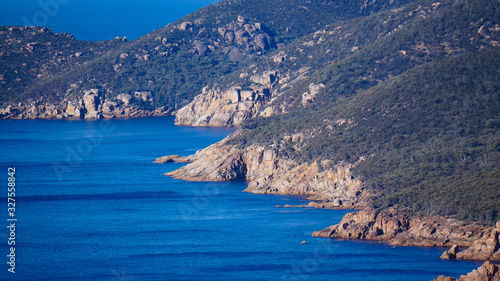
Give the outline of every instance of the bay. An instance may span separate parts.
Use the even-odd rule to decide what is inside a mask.
[[[337,240],[311,237],[312,232],[338,222],[347,211],[298,208],[274,208],[278,205],[308,203],[300,197],[249,194],[241,191],[247,186],[245,182],[207,183],[185,182],[162,175],[185,164],[156,164],[151,162],[157,157],[170,154],[189,155],[224,138],[235,129],[175,127],[173,117],[112,120],[113,121],[1,120],[0,125],[0,169],[3,173],[4,191],[0,191],[0,221],[7,226],[7,167],[16,167],[16,274],[7,273],[9,248],[7,244],[8,232],[4,226],[0,234],[1,264],[0,280],[24,280],[430,280],[441,274],[458,277],[481,265],[477,262],[459,261],[443,261],[438,259],[444,248],[395,247],[379,243]]]

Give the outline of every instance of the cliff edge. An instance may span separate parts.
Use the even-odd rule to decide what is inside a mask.
[[[227,139],[220,142],[199,151],[191,157],[192,163],[171,172],[164,174],[175,178],[191,181],[219,181],[242,180],[248,181],[248,186],[244,191],[259,194],[279,194],[308,196],[308,199],[316,201],[312,205],[320,203],[324,206],[343,208],[366,208],[368,193],[363,187],[361,181],[352,176],[351,169],[357,164],[339,163],[332,169],[321,171],[317,163],[306,163],[298,165],[295,161],[280,158],[274,150],[254,145],[243,149],[227,144]]]

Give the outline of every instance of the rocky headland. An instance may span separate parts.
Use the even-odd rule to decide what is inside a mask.
[[[500,261],[500,221],[494,227],[490,227],[474,224],[466,224],[459,220],[434,216],[424,217],[414,216],[410,210],[394,208],[381,210],[367,209],[345,215],[341,222],[323,230],[314,232],[312,236],[319,237],[349,239],[374,240],[382,241],[392,245],[431,247],[452,247],[441,255],[441,259],[476,260],[483,260]]]
[[[159,158],[155,162],[165,162],[189,159],[191,163],[174,171],[164,174],[176,178],[191,181],[219,181],[242,180],[248,181],[248,186],[244,191],[260,194],[282,194],[307,196],[308,200],[313,200],[311,206],[318,206],[336,208],[363,208],[367,205],[368,193],[362,186],[361,182],[352,176],[351,169],[357,164],[339,163],[335,168],[321,171],[316,163],[310,164],[306,163],[298,165],[296,162],[278,157],[274,150],[256,146],[241,149],[235,146],[226,144],[227,139],[199,151],[194,155],[187,158],[180,158],[176,156],[170,156]]]

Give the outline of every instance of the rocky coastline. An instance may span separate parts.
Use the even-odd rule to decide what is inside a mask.
[[[427,217],[413,216],[410,210],[394,208],[382,210],[366,209],[356,212],[346,214],[340,223],[319,231],[313,232],[313,236],[318,237],[348,239],[373,240],[382,241],[392,245],[431,247],[452,247],[441,255],[441,259],[452,260],[481,260],[500,261],[500,220],[494,227],[490,227],[474,224],[466,224],[455,219],[432,216]]]
[[[189,164],[164,175],[188,181],[219,181],[246,180],[249,186],[243,191],[260,194],[304,195],[311,201],[308,205],[275,207],[305,207],[361,210],[346,214],[340,222],[325,229],[313,232],[312,236],[329,238],[368,240],[380,241],[392,245],[429,247],[451,247],[441,255],[441,259],[450,260],[463,260],[500,261],[500,221],[492,227],[475,224],[470,224],[451,218],[436,216],[422,217],[414,214],[411,210],[394,207],[387,209],[371,209],[368,205],[370,194],[363,186],[362,182],[351,175],[351,170],[357,163],[338,163],[334,169],[320,171],[317,163],[300,165],[290,160],[278,158],[274,150],[253,145],[244,149],[226,143],[229,137],[198,152],[194,155],[182,157],[175,155],[160,157],[154,162],[161,163],[177,162]],[[466,276],[462,276],[459,280],[497,280],[500,271],[495,264],[485,263],[482,267]],[[437,280],[456,280],[441,275]]]
[[[165,174],[174,178],[192,181],[219,181],[242,180],[248,181],[248,187],[243,191],[259,194],[269,194],[302,195],[313,201],[309,206],[326,208],[348,208],[361,209],[366,207],[369,194],[362,186],[361,182],[352,176],[351,169],[357,164],[340,163],[331,169],[320,171],[317,163],[309,164],[305,163],[300,165],[291,160],[279,158],[273,150],[257,146],[253,146],[243,149],[227,144],[227,139],[199,151],[194,155],[186,157],[170,156],[157,158],[156,163],[169,162],[192,162],[185,166]]]
[[[174,112],[170,109],[163,107],[148,110],[142,109],[138,106],[133,104],[133,101],[138,101],[144,103],[152,103],[152,97],[150,92],[135,92],[134,96],[123,93],[114,98],[106,98],[105,94],[99,89],[90,89],[84,91],[82,97],[65,98],[58,102],[52,102],[46,101],[42,98],[35,100],[30,99],[23,103],[19,103],[15,105],[10,105],[4,108],[0,108],[0,119],[81,119],[92,120],[122,118],[134,118],[154,116],[163,116],[172,115]]]

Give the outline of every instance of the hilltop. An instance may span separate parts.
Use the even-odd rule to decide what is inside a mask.
[[[256,1],[240,0],[236,1],[223,1],[186,16],[182,19],[133,41],[127,42],[125,38],[118,38],[109,42],[85,42],[74,40],[69,34],[55,34],[46,28],[4,27],[0,29],[1,54],[0,59],[1,88],[0,106],[5,107],[9,105],[20,108],[3,113],[11,118],[49,118],[64,117],[69,102],[90,114],[83,101],[83,95],[91,89],[98,90],[98,99],[93,107],[98,113],[104,110],[98,106],[104,101],[115,102],[109,112],[119,109],[113,116],[120,117],[127,107],[135,111],[167,113],[181,108],[193,99],[209,83],[231,73],[260,57],[264,57],[301,37],[318,29],[334,20],[353,18],[389,7],[398,7],[399,3],[366,4],[362,1]],[[131,96],[126,100],[120,94]]]

